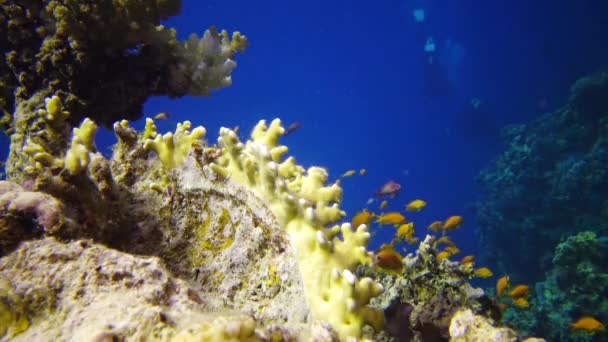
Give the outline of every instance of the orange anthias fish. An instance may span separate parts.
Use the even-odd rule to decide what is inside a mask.
[[[363,209],[363,210],[354,215],[353,219],[352,220],[352,227],[353,229],[357,229],[361,224],[369,224],[373,218],[374,214],[370,212],[366,209]]]
[[[380,206],[379,204],[380,209],[385,209],[387,207],[388,203],[388,201],[384,200],[380,203]]]
[[[467,255],[461,259],[461,264],[466,265],[475,263],[474,262],[474,255]]]
[[[434,221],[429,225],[427,229],[432,231],[435,232],[439,231],[442,227],[443,226],[443,222],[441,221]]]
[[[516,286],[509,292],[509,298],[510,296],[513,300],[514,299],[525,297],[529,295],[530,291],[530,290],[529,286],[521,284],[520,284]]]
[[[577,330],[583,330],[592,333],[605,330],[605,326],[600,322],[596,319],[590,316],[585,316],[580,318],[575,322],[571,324],[571,328]]]
[[[391,196],[389,197],[393,198],[397,195],[401,188],[401,185],[392,180],[390,180],[384,184],[376,193],[376,197]]]
[[[505,275],[497,280],[496,287],[496,289],[497,297],[501,297],[506,289],[509,285],[509,276]]]
[[[455,216],[450,216],[443,224],[442,229],[448,231],[448,230],[452,230],[458,228],[463,223],[463,219],[462,216],[454,215]]]
[[[489,268],[485,267],[482,267],[475,270],[474,273],[475,276],[481,278],[489,278],[493,276],[493,274],[491,270]]]
[[[514,300],[513,299],[513,304],[517,307],[523,309],[527,308],[529,307],[529,303],[527,299],[523,298],[518,298]]]
[[[383,245],[380,250],[375,257],[375,264],[381,268],[393,271],[401,271],[403,266],[402,261],[402,256],[398,252],[394,250],[393,246],[389,245]]]
[[[444,244],[450,246],[455,246],[454,242],[448,237],[450,236],[441,236],[435,241],[433,247],[436,247],[442,244]]]
[[[436,259],[439,263],[440,262],[444,259],[451,257],[449,252],[444,250],[438,253],[437,252]]]
[[[406,219],[401,213],[397,212],[390,212],[388,213],[379,215],[376,220],[377,223],[382,224],[386,224],[399,225],[405,222],[407,220]]]
[[[423,209],[427,204],[424,200],[419,199],[415,199],[406,205],[406,211],[419,211]]]
[[[460,249],[454,245],[450,245],[452,246],[446,246],[444,249],[444,251],[449,252],[451,256],[460,253]]]
[[[396,235],[396,239],[399,240],[413,241],[414,237],[414,226],[413,221],[409,223],[402,224],[398,227]]]

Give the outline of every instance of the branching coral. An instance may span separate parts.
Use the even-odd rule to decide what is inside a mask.
[[[191,148],[193,143],[203,138],[206,134],[206,130],[200,126],[191,131],[191,124],[188,120],[182,123],[178,123],[175,133],[167,133],[164,135],[157,134],[154,127],[152,119],[147,119],[145,136],[153,137],[153,139],[145,139],[144,145],[144,149],[154,151],[158,156],[163,165],[166,169],[170,169],[183,163],[187,154]]]
[[[306,171],[291,158],[282,161],[282,157],[287,151],[287,147],[277,143],[284,131],[279,120],[274,120],[268,127],[263,120],[254,128],[250,140],[242,144],[233,130],[222,128],[219,141],[224,150],[223,155],[211,166],[217,173],[226,176],[250,188],[266,200],[276,216],[281,226],[285,227],[295,248],[297,260],[304,282],[306,296],[314,318],[329,322],[343,338],[360,336],[364,324],[370,324],[379,330],[383,323],[383,312],[368,306],[369,300],[381,293],[383,287],[366,277],[360,279],[354,275],[355,268],[360,264],[371,265],[373,255],[365,249],[369,236],[365,224],[353,230],[349,224],[325,228],[343,217],[344,213],[338,207],[342,192],[337,184],[328,187],[324,185],[327,180],[327,173],[323,168],[311,167]],[[337,237],[342,234],[342,241]]]

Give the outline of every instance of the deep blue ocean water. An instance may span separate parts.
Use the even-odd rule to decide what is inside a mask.
[[[465,254],[475,254],[481,249],[474,234],[476,220],[466,205],[476,198],[475,176],[501,149],[498,129],[506,124],[524,123],[563,104],[573,81],[607,64],[608,1],[434,1],[392,0],[371,2],[355,0],[319,1],[212,1],[184,0],[181,14],[164,23],[177,29],[179,37],[185,39],[191,32],[200,35],[211,25],[230,31],[239,30],[247,36],[251,44],[243,54],[237,56],[238,67],[233,74],[233,86],[214,92],[210,98],[185,97],[180,99],[152,98],[144,106],[147,117],[163,111],[170,113],[170,119],[158,123],[159,131],[172,131],[178,121],[188,120],[207,128],[209,141],[215,141],[219,128],[239,126],[242,138],[261,119],[281,118],[285,125],[299,120],[301,128],[283,140],[300,164],[327,166],[332,181],[346,170],[366,168],[366,176],[354,176],[343,180],[344,197],[342,206],[350,219],[385,181],[394,180],[402,185],[402,191],[384,211],[401,210],[410,199],[421,198],[429,203],[422,212],[405,215],[416,224],[418,236],[423,236],[429,222],[456,214],[464,216],[465,225],[452,236]],[[392,238],[395,229],[373,226],[373,249]],[[99,131],[97,147],[107,155],[114,140],[112,132]],[[414,10],[424,11],[424,20],[416,20]],[[368,208],[379,213],[377,200]],[[427,44],[434,43],[434,51],[424,51]],[[143,119],[134,125],[143,128]]]

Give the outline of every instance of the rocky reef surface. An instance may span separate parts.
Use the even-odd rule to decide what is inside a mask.
[[[211,90],[230,85],[235,53],[242,52],[248,43],[244,35],[209,29],[199,38],[193,34],[187,41],[177,41],[175,31],[158,23],[179,11],[180,1],[99,1],[94,4],[71,0],[49,0],[37,2],[5,1],[0,4],[2,52],[8,58],[0,63],[0,108],[3,112],[2,127],[11,138],[6,181],[0,182],[0,340],[65,341],[69,340],[112,341],[152,340],[167,341],[345,341],[368,340],[405,341],[447,341],[488,334],[505,341],[520,340],[513,330],[497,327],[497,307],[479,290],[468,285],[472,267],[437,257],[431,236],[422,241],[416,254],[400,260],[403,272],[386,272],[377,266],[375,253],[366,249],[370,235],[365,224],[355,227],[342,222],[345,214],[339,207],[343,192],[338,183],[327,184],[328,171],[320,167],[303,168],[279,141],[285,131],[279,120],[258,122],[245,142],[233,130],[222,128],[216,144],[205,142],[206,129],[184,121],[172,132],[161,134],[151,118],[140,133],[129,126],[128,120],[140,119],[142,104],[151,95],[210,95]],[[118,140],[109,159],[98,152],[93,140],[99,125],[113,129]],[[465,318],[454,319],[461,310],[468,310]]]

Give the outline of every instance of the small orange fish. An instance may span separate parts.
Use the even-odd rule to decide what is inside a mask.
[[[340,177],[342,178],[349,177],[353,176],[356,172],[355,170],[351,169],[352,170],[348,170],[343,173]]]
[[[571,324],[571,328],[577,330],[583,330],[592,333],[605,330],[605,326],[600,322],[594,318],[590,316],[585,316],[580,318],[575,322]]]
[[[529,303],[527,299],[523,298],[518,298],[514,300],[513,299],[513,304],[517,307],[521,309],[524,309],[529,307]]]
[[[376,197],[391,196],[389,197],[393,198],[397,195],[401,188],[401,185],[392,180],[390,180],[384,184],[376,193]]]
[[[439,231],[442,227],[443,226],[443,222],[441,221],[434,221],[429,225],[427,229],[432,231],[435,232]]]
[[[500,310],[501,312],[505,310],[507,308],[507,304],[505,303],[497,303],[496,305]]]
[[[461,264],[466,265],[474,263],[474,255],[467,255],[461,259]]]
[[[450,216],[443,224],[442,229],[447,231],[448,230],[452,230],[458,228],[463,223],[463,219],[462,216],[454,215],[455,216]]]
[[[402,260],[403,257],[391,246],[384,245],[378,253],[376,253],[375,260],[376,265],[384,269],[395,271],[401,271],[402,267],[403,267]]]
[[[427,204],[426,202],[420,199],[415,199],[406,205],[406,211],[421,211]]]
[[[530,291],[530,290],[529,286],[521,284],[520,284],[516,286],[509,292],[509,298],[510,296],[513,300],[514,299],[525,297],[529,295]]]
[[[359,212],[353,217],[352,222],[352,227],[353,229],[357,229],[361,224],[369,224],[373,218],[374,214],[370,212],[366,209],[363,209],[363,210]]]
[[[440,262],[444,259],[448,258],[450,257],[450,253],[446,251],[442,251],[438,253],[437,252],[436,259],[439,263]]]
[[[398,228],[397,230],[396,237],[398,240],[409,240],[413,239],[414,230],[414,226],[413,221],[409,223],[401,224]]]
[[[405,222],[407,220],[406,219],[401,213],[397,212],[390,212],[388,213],[379,215],[376,220],[376,223],[381,224],[386,224],[399,225]]]
[[[167,112],[161,112],[157,114],[152,118],[155,120],[161,120],[168,119],[170,114]]]
[[[493,272],[488,268],[486,267],[482,267],[475,270],[474,273],[475,276],[481,278],[489,278],[493,276]]]
[[[434,247],[443,244],[450,246],[454,246],[455,245],[451,240],[449,237],[450,236],[443,236],[439,237],[435,242]]]
[[[379,204],[380,209],[385,209],[387,207],[388,203],[388,201],[387,200],[383,200],[380,204],[380,206]]]
[[[503,276],[497,280],[496,287],[496,289],[497,297],[501,297],[506,289],[509,285],[509,276],[505,275]]]
[[[460,249],[457,247],[453,245],[451,246],[446,246],[444,249],[444,251],[449,252],[451,256],[460,253]]]
[[[411,236],[413,237],[410,237],[406,238],[406,242],[410,245],[412,245],[417,244],[420,240],[419,238],[415,237]]]

